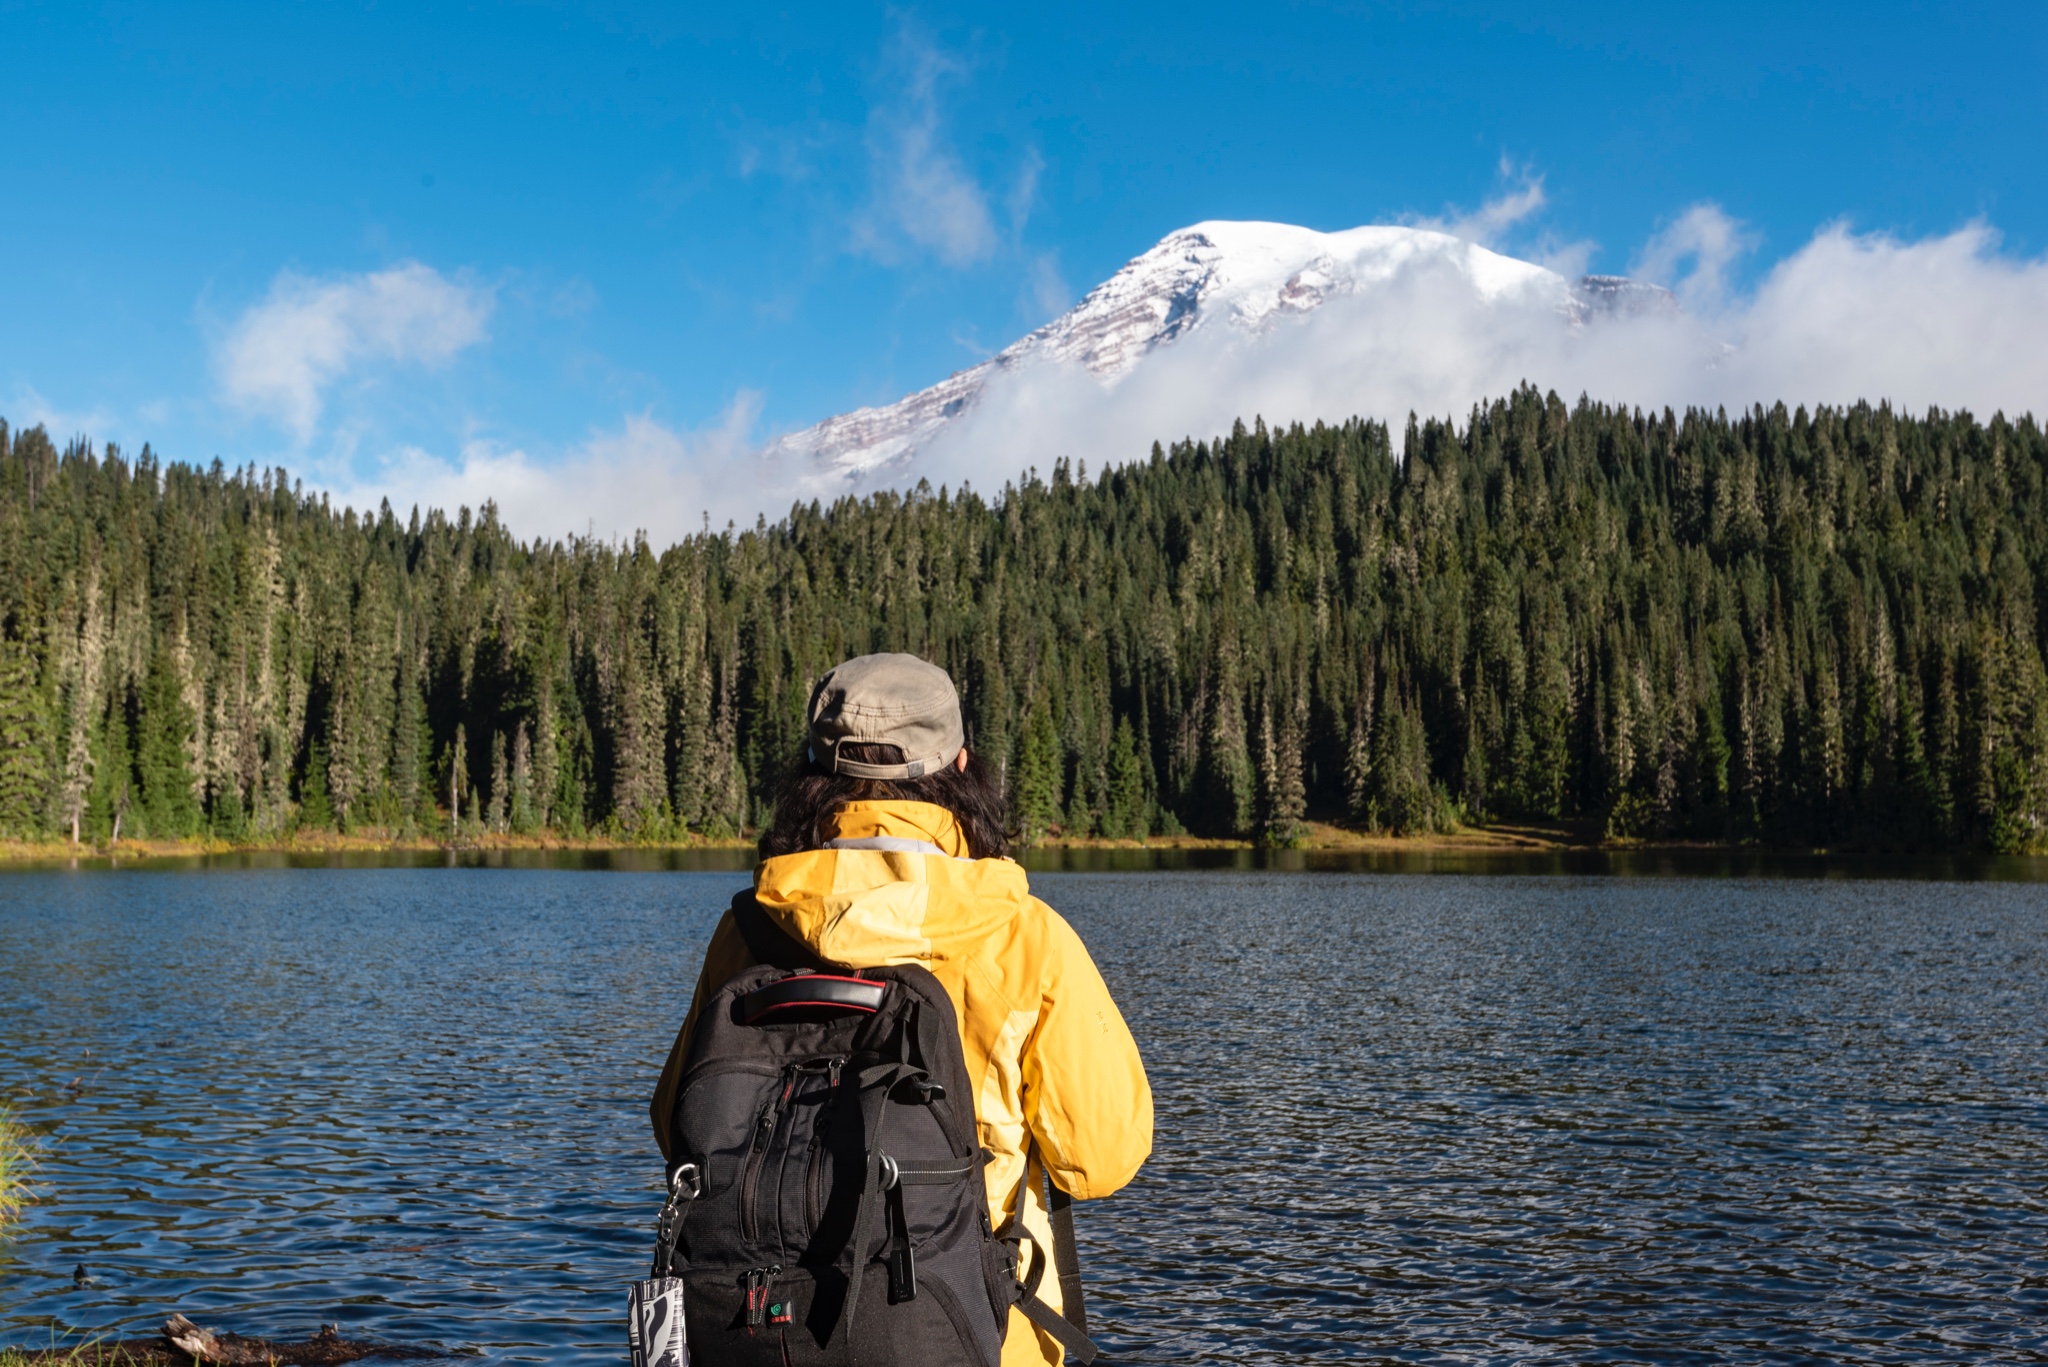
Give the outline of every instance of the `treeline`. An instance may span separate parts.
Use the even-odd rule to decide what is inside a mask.
[[[785,521],[654,548],[589,540],[520,544],[494,515],[337,511],[275,471],[200,469],[0,428],[0,828],[14,836],[267,838],[305,827],[420,834],[549,830],[649,839],[734,835],[758,822],[799,746],[810,683],[841,657],[886,648],[925,654],[961,681],[972,744],[1003,770],[1025,835],[1201,832],[1293,842],[1310,816],[1413,832],[1486,817],[1590,821],[1610,835],[1884,848],[2033,848],[2048,816],[2048,682],[2041,655],[2048,443],[2034,422],[1870,409],[1643,414],[1524,390],[1453,423],[1411,421],[1398,446],[1380,424],[1239,429],[1091,477],[1063,461],[994,498],[926,489],[792,509]]]

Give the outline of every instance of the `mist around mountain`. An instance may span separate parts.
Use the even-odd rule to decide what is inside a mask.
[[[1980,227],[1912,245],[1834,225],[1771,271],[1751,295],[1736,295],[1725,281],[1731,263],[1703,244],[1740,236],[1735,225],[1709,220],[1646,252],[1646,266],[1678,279],[1677,292],[1619,277],[1570,277],[1433,230],[1380,226],[1326,234],[1281,224],[1207,223],[1167,236],[1060,318],[985,364],[892,406],[835,420],[770,445],[765,454],[809,494],[940,482],[995,489],[1022,470],[1063,457],[1098,467],[1142,458],[1154,440],[1215,438],[1250,413],[1280,425],[1365,417],[1399,428],[1410,416],[1464,419],[1478,400],[1526,384],[1626,406],[1744,410],[1758,401],[1844,405],[1861,401],[2017,413],[2041,411],[2048,342],[2029,310],[2048,310],[2048,263],[2012,263],[1997,256],[1995,235]]]
[[[1240,363],[1255,364],[1258,351],[1290,344],[1274,332],[1338,300],[1360,300],[1369,310],[1401,305],[1403,290],[1421,278],[1442,287],[1447,297],[1493,309],[1546,311],[1563,326],[1677,308],[1671,292],[1620,277],[1588,276],[1576,281],[1437,230],[1379,225],[1328,234],[1280,223],[1213,221],[1174,232],[1088,293],[1074,308],[987,360],[890,405],[840,415],[770,443],[768,458],[803,459],[854,478],[915,467],[919,454],[942,441],[951,427],[971,422],[992,391],[1046,367],[1092,378],[1106,394],[1114,394],[1164,347],[1218,334]]]

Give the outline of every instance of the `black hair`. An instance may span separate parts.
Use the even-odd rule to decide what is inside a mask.
[[[771,824],[762,832],[757,846],[762,859],[821,847],[831,836],[826,827],[830,817],[845,804],[862,801],[895,800],[931,803],[949,810],[959,823],[973,858],[1002,857],[1007,851],[1008,806],[999,777],[970,750],[964,770],[950,763],[917,779],[877,780],[830,773],[804,756],[778,796]],[[871,764],[903,764],[904,752],[895,745],[842,742],[837,749],[842,759]]]

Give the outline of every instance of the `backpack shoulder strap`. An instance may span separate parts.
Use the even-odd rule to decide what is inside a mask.
[[[1085,1337],[1088,1330],[1086,1311],[1074,1224],[1072,1196],[1061,1187],[1048,1171],[1046,1175],[1049,1214],[1053,1243],[1054,1268],[1060,1285],[1064,1317]]]
[[[787,970],[822,967],[819,957],[806,946],[779,928],[760,906],[751,890],[744,890],[734,896],[730,909],[735,924],[753,958],[759,963]]]
[[[1017,1212],[997,1238],[1020,1246],[1028,1241],[1034,1244],[1029,1262],[1016,1268],[1022,1278],[1011,1286],[1016,1309],[1061,1344],[1064,1351],[1086,1367],[1097,1359],[1100,1350],[1088,1336],[1072,1211],[1072,1199],[1044,1168],[1034,1143],[1027,1151],[1026,1182],[1036,1182],[1041,1173],[1049,1196],[1047,1203],[1053,1235],[1052,1261],[1062,1289],[1062,1311],[1055,1311],[1036,1294],[1045,1270],[1046,1258],[1024,1227],[1022,1193]]]

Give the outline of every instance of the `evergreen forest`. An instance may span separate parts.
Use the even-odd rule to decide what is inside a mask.
[[[1246,428],[1090,474],[1064,459],[1002,490],[879,493],[657,548],[640,541],[518,541],[494,511],[339,510],[276,470],[201,468],[0,427],[0,834],[26,839],[279,838],[305,830],[452,838],[495,830],[651,841],[738,836],[757,824],[801,746],[803,709],[813,680],[844,656],[906,650],[946,666],[961,684],[971,744],[1003,773],[1023,838],[1191,833],[1296,843],[1309,818],[1406,833],[1489,819],[1570,822],[1606,836],[1872,849],[2019,850],[2039,847],[2047,814],[2048,440],[2034,421],[1871,408],[1651,414],[1522,389],[1454,421]]]

